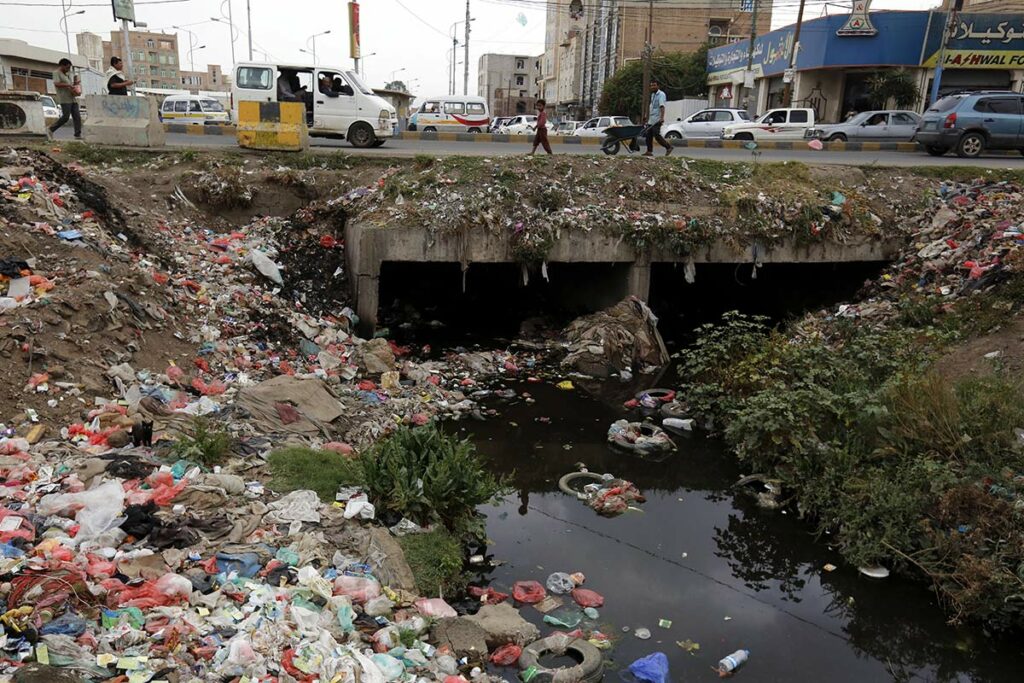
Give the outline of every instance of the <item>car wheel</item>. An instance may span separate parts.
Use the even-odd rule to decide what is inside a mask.
[[[842,133],[836,133],[829,137],[828,140],[830,142],[847,142],[847,136]]]
[[[615,155],[619,152],[621,145],[619,141],[611,139],[606,139],[602,145],[601,149],[605,154],[610,155]]]
[[[357,148],[366,148],[372,146],[377,139],[370,125],[364,122],[356,122],[350,128],[347,136],[350,143]]]
[[[739,133],[735,135],[734,139],[744,141],[754,141],[753,133]]]
[[[436,132],[436,128],[433,126],[428,126],[423,129],[423,132],[429,133],[433,133]]]
[[[940,146],[932,145],[925,146],[925,150],[928,154],[932,156],[939,157],[943,156],[949,149]]]
[[[474,127],[468,130],[468,133],[477,134],[478,134],[482,131],[478,128]]]
[[[969,132],[962,136],[956,148],[957,155],[963,158],[976,158],[984,151],[985,145],[985,138],[980,132]]]
[[[682,138],[681,134],[676,131],[670,131],[666,133],[665,138],[668,140],[681,140]]]

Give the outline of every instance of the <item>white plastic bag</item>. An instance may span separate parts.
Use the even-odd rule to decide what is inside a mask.
[[[270,258],[264,253],[254,248],[250,253],[250,260],[256,269],[263,275],[278,285],[283,285],[283,280],[281,276],[279,266]]]

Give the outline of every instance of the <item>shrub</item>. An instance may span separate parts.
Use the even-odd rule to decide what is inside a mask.
[[[468,578],[463,570],[464,558],[463,547],[457,538],[443,527],[428,533],[407,535],[398,539],[411,570],[416,579],[418,593],[425,597],[448,597],[461,593],[468,583]]]
[[[175,457],[197,463],[207,467],[211,467],[222,463],[230,452],[232,440],[230,435],[207,418],[197,417],[191,423],[191,435],[185,435],[175,443],[172,449],[172,453]]]
[[[273,489],[286,492],[303,489],[309,489],[315,491],[323,502],[329,504],[333,502],[339,486],[353,486],[362,484],[362,471],[358,462],[344,458],[338,453],[315,450],[303,447],[289,447],[273,451],[267,459],[272,473],[271,485]]]
[[[471,443],[445,434],[434,425],[415,428],[402,428],[375,444],[359,457],[366,491],[380,514],[392,513],[406,517],[422,525],[438,521],[458,535],[481,536],[483,529],[475,510],[478,506],[491,501],[500,495],[502,484],[484,468]]]

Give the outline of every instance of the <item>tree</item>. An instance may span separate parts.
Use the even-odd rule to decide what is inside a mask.
[[[891,100],[896,108],[904,109],[912,107],[919,101],[920,95],[914,76],[908,71],[900,69],[883,71],[876,74],[868,80],[868,94],[873,106],[880,109],[885,108]]]
[[[409,92],[408,88],[404,82],[400,80],[394,80],[386,84],[384,89],[387,90],[398,91],[407,93]]]
[[[675,100],[687,97],[705,97],[707,92],[707,58],[708,44],[691,53],[660,53],[655,55],[652,61],[652,76],[659,84],[669,100]],[[649,97],[648,93],[642,93],[643,71],[643,60],[635,60],[627,63],[605,82],[599,106],[601,112],[611,115],[625,115],[635,119],[642,113],[644,98]]]

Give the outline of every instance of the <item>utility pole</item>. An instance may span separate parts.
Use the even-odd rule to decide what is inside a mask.
[[[132,53],[129,40],[129,36],[128,19],[122,19],[122,32],[125,56],[127,63],[127,67],[128,71],[127,75],[127,80],[135,80]],[[132,95],[135,95],[135,84],[131,85]]]
[[[466,0],[465,36],[464,43],[464,96],[468,95],[469,65],[469,41],[471,28],[470,5],[470,0]],[[454,63],[454,54],[453,61]]]
[[[642,116],[641,125],[646,124],[650,114],[649,110],[650,94],[651,73],[653,50],[653,0],[649,0],[648,7],[648,23],[644,53],[644,58],[641,102],[642,100]]]
[[[800,0],[797,21],[795,29],[793,43],[791,49],[789,63],[789,70],[792,78],[785,86],[783,101],[783,105],[787,107],[791,106],[796,75],[795,71],[795,67],[799,45],[803,17],[805,6],[805,0]]]
[[[947,44],[952,28],[955,24],[958,12],[962,9],[963,0],[955,0],[947,14],[937,59],[930,96],[929,106],[937,101],[939,94]]]
[[[231,46],[232,68],[236,64],[235,51],[235,27],[233,23],[233,16],[231,0],[225,0],[228,7],[228,17],[227,17],[231,33]]]
[[[750,90],[747,94],[747,105],[745,107],[750,114],[750,107],[749,102],[753,95],[754,88],[753,65],[753,57],[754,47],[757,35],[758,0],[752,0],[753,5],[751,23],[747,65],[746,72],[744,76],[744,88]],[[749,77],[750,83],[749,87],[745,84]]]
[[[246,0],[247,22],[248,46],[248,57],[249,61],[253,61],[253,40],[252,35],[251,12],[251,0]]]

